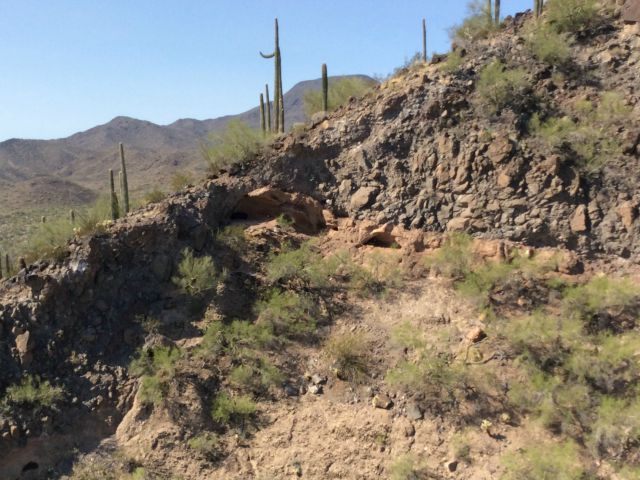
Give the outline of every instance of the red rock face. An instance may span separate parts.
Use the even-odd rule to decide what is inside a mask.
[[[626,23],[640,23],[640,0],[627,0],[624,6],[622,15],[623,19]]]

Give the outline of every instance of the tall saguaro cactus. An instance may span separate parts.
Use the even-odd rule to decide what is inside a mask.
[[[111,217],[113,221],[118,220],[119,209],[118,200],[115,189],[114,178],[114,173],[112,169],[109,170],[110,182],[110,189],[111,211]]]
[[[265,114],[265,110],[264,97],[262,93],[260,95],[259,107],[260,123],[260,128],[263,134],[263,136],[266,132]]]
[[[536,17],[540,17],[540,14],[541,16],[543,10],[544,0],[534,0],[534,12]]]
[[[128,183],[126,167],[125,156],[124,151],[124,147],[122,143],[119,144],[121,167],[121,172],[122,176],[121,185],[122,192],[121,192],[123,204],[124,213],[125,215],[129,213],[129,198]]]
[[[322,68],[322,98],[323,110],[325,113],[328,112],[329,107],[328,106],[328,82],[327,65],[323,63]]]
[[[492,0],[486,0],[485,8],[485,12],[484,12],[486,15],[488,20],[488,24],[490,24],[493,22],[492,9]]]
[[[276,17],[275,22],[275,48],[273,53],[267,54],[259,53],[263,58],[268,59],[274,58],[274,68],[275,72],[274,77],[274,101],[275,131],[284,133],[284,106],[282,80],[282,64],[281,53],[279,45],[279,31],[278,20]]]
[[[270,132],[272,131],[271,108],[271,105],[269,93],[269,87],[267,83],[265,86],[266,112],[266,123],[267,131]]]
[[[422,53],[422,58],[423,62],[427,63],[427,34],[426,19],[422,18],[422,48],[423,46]]]
[[[495,0],[494,3],[494,21],[496,25],[500,25],[500,15],[501,1],[499,0]]]

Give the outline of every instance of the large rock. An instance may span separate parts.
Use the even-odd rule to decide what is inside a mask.
[[[351,210],[355,211],[359,211],[367,206],[372,202],[376,195],[379,190],[375,187],[361,187],[353,194],[350,200],[350,206]]]

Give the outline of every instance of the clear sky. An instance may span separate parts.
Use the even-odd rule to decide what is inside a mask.
[[[429,51],[445,52],[449,47],[448,29],[465,15],[467,0],[0,0],[0,141],[10,138],[58,138],[104,123],[120,114],[164,124],[183,118],[209,118],[241,112],[255,106],[266,81],[273,83],[273,61],[261,60],[257,51],[273,51],[273,17],[279,17],[285,91],[299,81],[320,77],[320,65],[326,61],[330,74],[387,74],[421,48],[421,18],[427,18]],[[502,0],[502,12],[507,15],[530,8],[531,0]]]

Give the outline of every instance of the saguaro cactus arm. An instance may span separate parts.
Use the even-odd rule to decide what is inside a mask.
[[[119,208],[117,196],[115,190],[114,177],[114,173],[112,169],[109,170],[110,182],[110,187],[111,209],[111,216],[113,221],[118,219],[119,212]]]
[[[322,92],[323,112],[327,112],[329,108],[328,103],[328,82],[327,65],[323,63],[322,68]]]
[[[265,114],[265,110],[264,97],[262,93],[260,95],[259,106],[260,124],[260,128],[263,133],[263,135],[266,131]]]
[[[427,62],[427,34],[426,19],[422,18],[422,39],[423,53],[422,58],[425,63]]]
[[[270,133],[272,131],[271,110],[271,106],[269,94],[269,89],[268,84],[265,85],[266,103],[266,123],[267,129]]]

